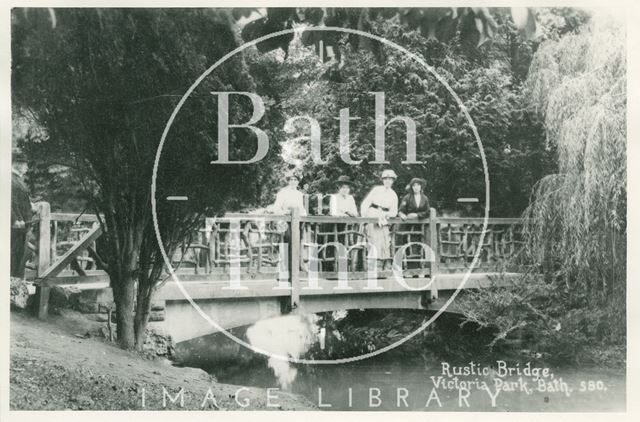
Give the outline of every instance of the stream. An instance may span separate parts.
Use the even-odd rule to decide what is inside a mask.
[[[303,395],[321,410],[394,411],[480,411],[577,412],[584,411],[615,412],[626,411],[626,383],[624,371],[594,368],[549,367],[538,362],[497,360],[481,363],[472,361],[456,362],[415,355],[415,350],[406,343],[389,353],[350,363],[323,365],[294,364],[255,353],[218,333],[178,344],[177,353],[183,365],[202,368],[224,383],[275,389]],[[307,358],[311,347],[318,353],[319,345],[330,347],[331,337],[322,336],[315,316],[299,317],[288,316],[262,321],[253,326],[234,330],[234,335],[247,339],[254,346],[280,354]]]

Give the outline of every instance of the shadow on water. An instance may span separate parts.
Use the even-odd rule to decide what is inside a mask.
[[[551,368],[540,362],[487,350],[490,334],[468,324],[460,327],[460,321],[451,315],[438,319],[434,325],[401,346],[385,354],[360,361],[335,365],[314,365],[290,364],[255,353],[218,333],[179,343],[176,350],[181,365],[202,368],[222,382],[268,388],[276,387],[304,395],[323,410],[524,411],[625,411],[626,384],[624,372],[582,368]],[[332,359],[358,355],[387,345],[417,328],[430,315],[417,311],[376,311],[332,312],[315,316],[290,316],[262,321],[254,325],[231,330],[233,334],[253,345],[276,353],[315,359]],[[457,340],[461,334],[466,340],[463,348]],[[548,368],[547,376],[542,376],[544,368]]]

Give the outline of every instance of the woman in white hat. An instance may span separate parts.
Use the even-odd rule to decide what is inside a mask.
[[[398,210],[398,199],[397,194],[393,191],[392,186],[397,176],[393,170],[387,169],[382,172],[381,177],[383,184],[378,186],[373,187],[361,204],[361,214],[363,217],[378,218],[378,224],[367,224],[367,233],[369,240],[376,248],[379,269],[384,269],[384,263],[392,258],[390,231],[388,226],[387,219],[397,216]]]

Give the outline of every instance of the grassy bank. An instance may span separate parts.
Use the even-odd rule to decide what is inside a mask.
[[[212,376],[199,369],[174,367],[166,360],[150,359],[134,352],[125,351],[104,340],[100,333],[100,323],[88,320],[80,314],[68,311],[43,321],[22,313],[11,313],[11,322],[10,409],[15,410],[54,410],[75,409],[98,410],[188,410],[301,410],[313,408],[312,404],[302,397],[280,391],[230,385],[218,383]]]

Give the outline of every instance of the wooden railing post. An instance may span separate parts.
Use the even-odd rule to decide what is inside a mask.
[[[37,204],[39,220],[38,264],[38,279],[51,266],[51,217],[50,204],[46,202],[40,202]],[[38,317],[42,319],[46,318],[48,311],[48,305],[50,288],[45,281],[41,281],[40,285],[37,287],[39,300],[38,313]]]
[[[323,215],[323,200],[324,196],[322,193],[318,193],[317,195],[316,193],[317,205],[317,211],[316,209],[317,215]]]
[[[310,213],[310,194],[304,194],[303,197],[303,206],[308,216]]]
[[[437,277],[439,261],[439,246],[438,225],[437,216],[435,208],[430,208],[430,220],[429,224],[430,230],[430,247],[434,255],[433,259],[431,263],[430,277],[432,281],[431,286],[431,299],[434,300],[438,298]]]
[[[298,209],[293,209],[291,216],[291,246],[290,248],[291,254],[289,262],[291,267],[289,272],[291,287],[291,306],[292,310],[298,308],[300,300],[300,258],[301,246],[300,223],[300,215]]]

